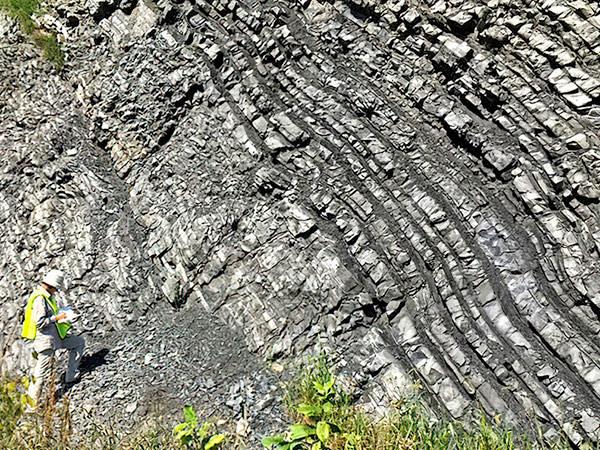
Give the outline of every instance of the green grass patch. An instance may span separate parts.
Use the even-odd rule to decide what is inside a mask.
[[[27,34],[31,34],[36,29],[35,24],[32,19],[32,17],[39,9],[40,5],[39,0],[0,0],[0,9],[6,12],[10,16],[16,19],[20,22],[22,28]]]
[[[48,32],[37,28],[35,23],[32,18],[40,9],[40,0],[0,0],[0,10],[3,11],[11,17],[15,18],[20,24],[22,29],[26,34],[30,35],[35,43],[41,50],[44,57],[59,70],[64,66],[64,53],[58,41],[55,33]]]
[[[64,53],[62,50],[55,34],[47,33],[40,31],[36,31],[33,35],[33,39],[36,44],[42,51],[44,57],[58,69],[61,69],[64,65]]]
[[[353,403],[349,394],[339,386],[339,381],[329,368],[325,358],[321,356],[311,360],[297,378],[287,385],[285,399],[292,423],[285,432],[264,438],[262,442],[265,448],[280,450],[473,450],[497,450],[570,449],[566,438],[550,446],[540,438],[535,440],[525,435],[517,435],[502,425],[499,419],[491,424],[483,415],[477,423],[465,425],[461,422],[434,419],[417,394],[394,404],[384,418],[377,420]]]

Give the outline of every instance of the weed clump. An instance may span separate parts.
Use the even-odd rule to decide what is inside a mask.
[[[41,50],[44,57],[59,70],[64,66],[64,53],[57,39],[56,34],[38,28],[33,20],[33,15],[40,11],[40,0],[0,0],[0,10],[4,12],[11,17],[15,18],[19,22],[23,32],[31,36],[34,42]]]
[[[7,381],[0,384],[0,445],[2,448],[6,448],[6,437],[13,435],[17,426],[17,422],[20,417],[21,416],[25,406],[25,402],[22,398],[22,392],[19,392],[17,381]]]
[[[174,427],[173,432],[178,442],[187,448],[210,450],[219,448],[226,438],[225,434],[215,432],[214,424],[208,422],[200,423],[196,413],[191,405],[184,406],[184,421]]]
[[[381,419],[375,419],[354,402],[347,389],[330,369],[326,359],[322,356],[310,361],[297,377],[288,384],[284,398],[290,417],[290,426],[282,433],[265,437],[262,441],[264,447],[276,450],[519,450],[548,449],[556,450],[571,449],[566,439],[548,446],[541,437],[536,441],[502,427],[499,420],[490,423],[483,415],[477,423],[466,425],[456,421],[433,419],[418,394],[404,399],[391,406],[388,414]],[[201,420],[191,405],[184,408],[182,422],[172,427],[161,417],[157,423],[136,424],[133,434],[124,435],[108,424],[94,422],[91,416],[88,425],[92,428],[82,435],[72,433],[67,394],[60,403],[51,395],[34,414],[25,412],[28,406],[27,379],[0,381],[0,449],[13,450],[28,448],[70,450],[106,449],[137,450],[156,449],[209,450],[246,448],[241,439],[232,433],[222,434],[213,423]],[[52,382],[48,392],[56,392]],[[593,448],[587,444],[580,448]]]
[[[5,450],[37,449],[80,450],[102,449],[111,450],[147,450],[151,449],[188,450],[212,450],[232,448],[229,444],[234,444],[234,437],[229,434],[219,433],[213,422],[202,422],[192,407],[188,405],[183,410],[184,421],[172,428],[161,418],[148,419],[144,424],[137,424],[133,432],[126,436],[108,423],[99,423],[90,417],[88,422],[89,428],[85,434],[74,434],[72,428],[68,395],[64,395],[59,403],[56,394],[55,374],[53,374],[48,385],[48,395],[36,410],[27,410],[33,405],[27,394],[29,381],[26,377],[21,380],[0,380],[0,449]],[[235,448],[242,448],[240,443],[238,438]]]
[[[434,450],[448,449],[457,450],[570,449],[566,440],[550,446],[541,441],[533,442],[526,436],[515,436],[512,431],[501,427],[500,421],[492,425],[483,415],[477,424],[467,427],[457,421],[433,420],[418,395],[395,403],[384,419],[376,420],[352,402],[349,394],[339,386],[336,377],[328,367],[326,358],[320,356],[311,360],[298,378],[288,385],[285,400],[293,423],[286,432],[272,436],[265,437],[262,441],[264,447],[277,450]]]
[[[29,381],[26,377],[21,380],[5,380],[0,383],[0,448],[7,450],[29,448],[49,448],[64,449],[68,447],[71,433],[71,427],[68,397],[64,399],[61,405],[57,404],[55,395],[50,395],[39,409],[34,413],[27,409],[32,406],[32,402],[27,393]],[[55,386],[53,374],[49,384],[49,391],[54,392]]]

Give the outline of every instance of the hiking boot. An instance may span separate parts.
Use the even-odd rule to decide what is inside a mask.
[[[81,375],[79,375],[73,379],[69,381],[68,382],[65,378],[65,386],[69,386],[69,387],[74,385],[75,384],[79,383],[81,380]]]

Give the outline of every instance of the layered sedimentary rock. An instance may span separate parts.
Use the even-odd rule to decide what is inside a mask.
[[[54,19],[44,18],[65,35],[68,60],[64,74],[50,78],[16,50],[30,47],[16,41],[1,51],[11,70],[3,82],[0,210],[3,260],[0,289],[11,301],[2,305],[4,365],[11,368],[24,353],[11,330],[19,299],[42,270],[59,265],[72,270],[74,302],[88,314],[90,340],[127,339],[124,362],[132,352],[176,373],[195,369],[169,350],[169,332],[196,336],[184,360],[192,359],[211,323],[220,323],[222,341],[239,342],[251,364],[237,376],[261,379],[260,357],[285,359],[319,347],[333,348],[360,383],[365,402],[381,407],[417,378],[430,401],[442,414],[467,419],[479,408],[525,430],[538,420],[548,439],[563,431],[574,444],[599,438],[600,412],[599,321],[600,295],[599,10],[595,2],[542,1],[252,1],[138,1],[99,1],[59,6]],[[172,310],[184,317],[199,315],[181,333],[160,327],[160,315]],[[166,348],[156,354],[144,327],[151,316]],[[110,363],[90,375],[118,382],[129,375],[110,370]],[[195,396],[204,381],[199,371],[180,394]],[[94,389],[92,381],[73,391],[76,397]],[[128,377],[131,391],[145,391]]]

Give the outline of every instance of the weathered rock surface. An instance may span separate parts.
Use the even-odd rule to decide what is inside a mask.
[[[54,22],[66,41],[68,63],[64,75],[51,74],[3,20],[0,29],[10,45],[0,47],[2,65],[0,165],[0,291],[8,301],[0,306],[3,326],[0,341],[4,370],[26,367],[27,360],[13,328],[19,304],[41,272],[50,267],[66,267],[74,277],[70,294],[86,318],[83,324],[93,346],[117,347],[111,363],[97,368],[72,395],[83,402],[101,380],[121,386],[141,399],[156,386],[178,399],[200,397],[212,375],[207,362],[220,353],[234,362],[228,374],[258,392],[269,391],[260,357],[285,358],[322,346],[335,349],[361,382],[365,398],[378,407],[399,393],[411,377],[418,377],[440,412],[466,419],[480,408],[526,430],[536,418],[549,438],[563,431],[574,444],[600,438],[600,320],[600,137],[600,11],[596,2],[545,1],[303,1],[140,1],[136,3],[98,2],[61,6]],[[165,314],[200,318],[173,329],[160,324]],[[161,378],[161,367],[181,381],[175,387]],[[126,408],[119,396],[104,393],[103,401]]]

